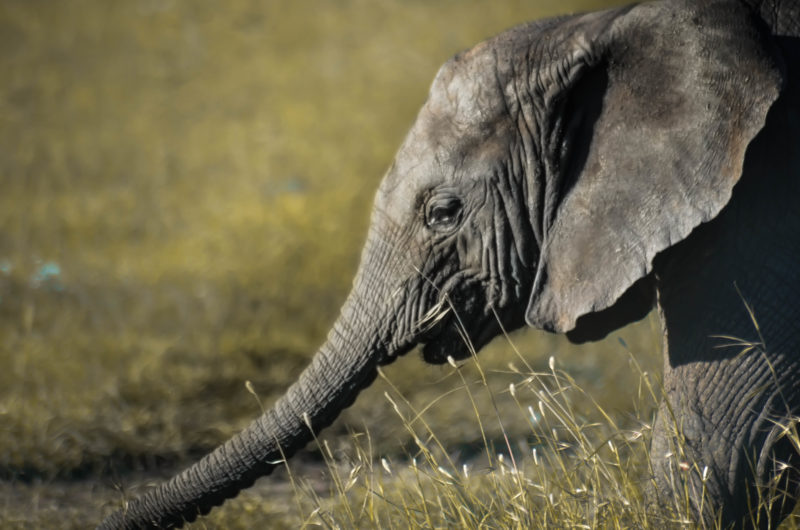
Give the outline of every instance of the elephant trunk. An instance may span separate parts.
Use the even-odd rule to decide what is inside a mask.
[[[198,462],[163,484],[129,502],[125,508],[112,514],[98,528],[107,529],[176,528],[204,514],[254,483],[257,478],[268,474],[282,461],[306,445],[312,438],[312,434],[331,424],[341,411],[353,403],[358,393],[375,379],[379,362],[384,359],[374,333],[352,333],[352,325],[365,315],[364,310],[357,310],[352,295],[326,342],[300,377],[274,406],[237,435]]]

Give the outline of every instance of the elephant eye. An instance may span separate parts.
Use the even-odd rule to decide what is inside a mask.
[[[447,198],[431,200],[428,204],[426,209],[425,218],[426,225],[431,229],[440,230],[446,230],[452,228],[457,225],[461,218],[462,204],[458,198],[452,197]]]

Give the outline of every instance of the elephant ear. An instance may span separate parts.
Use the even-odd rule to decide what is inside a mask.
[[[579,317],[609,309],[635,283],[649,274],[655,255],[687,237],[696,226],[714,218],[729,200],[741,173],[746,149],[765,123],[767,112],[780,93],[782,82],[780,61],[760,21],[742,3],[724,2],[645,3],[621,14],[598,35],[583,35],[569,40],[583,44],[574,50],[564,50],[558,55],[576,63],[556,70],[577,73],[560,84],[569,84],[546,105],[568,114],[582,108],[582,118],[566,117],[561,139],[548,155],[557,161],[546,172],[549,201],[549,213],[531,213],[541,218],[541,251],[525,320],[532,326],[561,333],[573,330]]]

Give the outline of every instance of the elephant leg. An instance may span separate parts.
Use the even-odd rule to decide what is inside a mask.
[[[798,496],[798,455],[791,439],[792,420],[789,399],[778,390],[779,381],[764,362],[765,352],[755,349],[736,357],[708,363],[668,366],[664,375],[665,398],[657,415],[650,454],[659,504],[682,513],[689,513],[703,526],[713,528],[730,526],[772,528],[790,513]]]
[[[660,504],[688,508],[704,526],[773,527],[791,511],[798,496],[799,466],[796,443],[797,430],[792,431],[794,418],[800,414],[800,333],[798,329],[800,284],[795,265],[800,262],[799,213],[783,215],[781,221],[760,224],[747,221],[746,211],[759,208],[758,189],[743,188],[747,208],[734,207],[697,231],[657,265],[658,303],[665,334],[664,397],[654,429],[651,459]],[[759,241],[789,231],[783,251],[761,251],[740,241]]]
[[[658,272],[658,302],[665,334],[664,397],[655,425],[650,455],[660,504],[686,508],[707,527],[773,527],[790,513],[799,497],[800,469],[795,422],[800,412],[800,342],[797,326],[800,316],[796,303],[800,288],[796,273],[766,262],[761,269],[750,262],[752,270],[762,270],[762,276],[729,270],[733,262],[749,267],[744,256],[731,256],[724,235],[710,225],[681,247],[687,251]],[[771,270],[777,277],[763,278],[763,271]],[[761,254],[758,259],[769,262],[771,258]]]

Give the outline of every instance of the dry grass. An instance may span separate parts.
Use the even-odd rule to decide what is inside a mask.
[[[389,389],[383,396],[413,442],[406,444],[404,454],[390,456],[377,450],[368,429],[352,433],[344,448],[334,449],[326,438],[315,442],[325,462],[325,469],[312,473],[288,463],[286,481],[291,485],[294,504],[286,513],[277,513],[262,500],[269,492],[234,501],[192,527],[254,527],[283,521],[287,526],[337,528],[466,528],[720,528],[695,523],[688,489],[653,506],[649,445],[652,432],[650,420],[663,394],[657,377],[642,370],[633,353],[629,352],[631,371],[637,375],[638,387],[630,389],[631,407],[628,414],[606,410],[551,356],[546,367],[537,369],[520,356],[517,361],[523,368],[509,367],[507,374],[514,381],[501,391],[490,383],[478,357],[448,370],[461,382],[450,391],[472,405],[471,427],[483,436],[472,452],[454,449],[437,435],[442,429],[431,421],[441,401],[417,406],[381,372],[380,376]],[[679,484],[695,473],[705,482],[708,470],[699,462],[682,462],[675,467]],[[759,507],[784,502],[782,490],[772,487],[762,492]],[[800,450],[797,421],[787,424],[784,434]],[[797,529],[800,517],[796,514],[782,523],[782,529]],[[503,425],[525,425],[526,435],[512,434]],[[499,424],[500,440],[488,437],[489,424]],[[493,412],[480,411],[477,404],[484,400],[495,404]],[[495,405],[505,396],[505,406]]]

